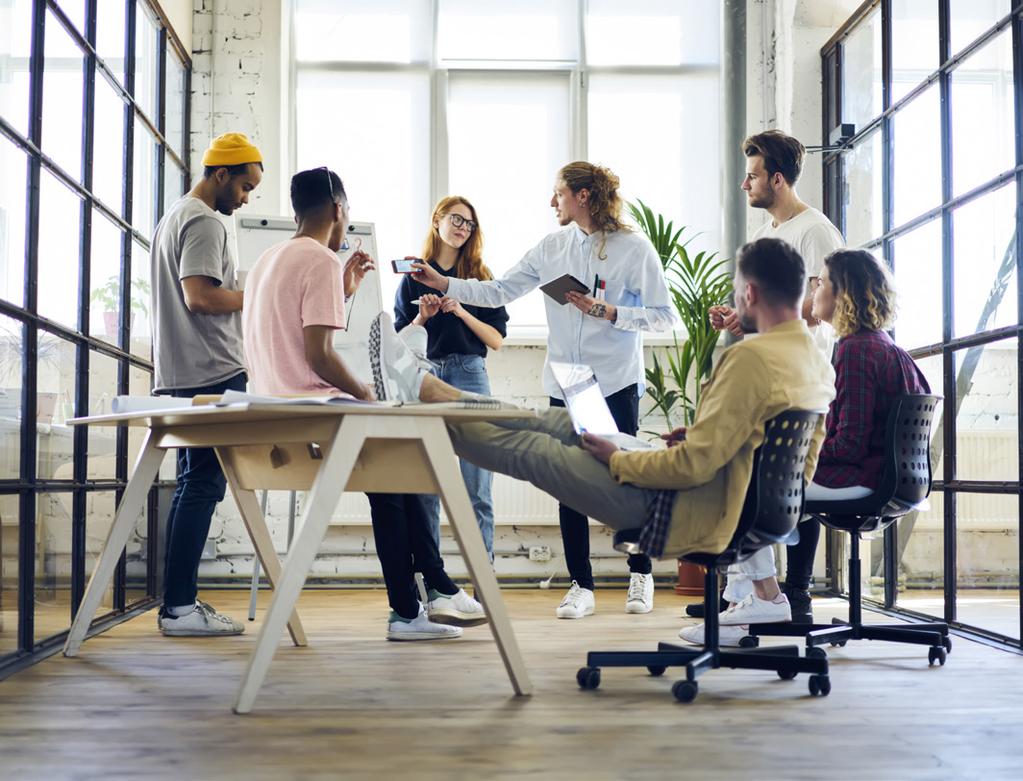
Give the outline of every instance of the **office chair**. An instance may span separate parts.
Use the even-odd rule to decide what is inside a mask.
[[[806,501],[805,511],[828,527],[849,533],[851,538],[849,565],[849,616],[847,622],[836,618],[832,624],[750,624],[750,644],[756,646],[758,636],[806,637],[807,656],[827,657],[822,645],[843,646],[850,640],[878,640],[929,646],[928,663],[944,665],[952,645],[946,622],[885,625],[863,625],[862,620],[861,597],[862,589],[859,544],[861,534],[881,531],[921,505],[930,493],[932,477],[929,453],[931,423],[941,396],[921,394],[906,394],[897,398],[889,414],[886,429],[887,449],[878,488],[868,496],[852,500]]]
[[[695,552],[682,556],[684,560],[705,566],[707,570],[704,583],[705,644],[702,648],[660,643],[656,652],[588,652],[586,665],[577,672],[577,682],[582,689],[595,689],[600,685],[601,667],[646,667],[652,676],[661,676],[669,666],[685,667],[686,677],[673,685],[672,692],[677,700],[687,703],[694,700],[698,692],[697,677],[710,670],[720,668],[774,670],[782,680],[794,679],[799,672],[810,673],[809,690],[812,695],[826,696],[831,688],[826,658],[801,658],[796,645],[722,652],[719,647],[718,604],[718,570],[750,556],[763,547],[779,542],[789,544],[799,537],[795,529],[803,510],[803,470],[809,446],[820,417],[818,412],[788,410],[766,423],[764,442],[755,453],[751,480],[736,531],[726,549],[718,553]],[[639,552],[639,528],[616,532],[614,536],[615,548],[626,553]]]

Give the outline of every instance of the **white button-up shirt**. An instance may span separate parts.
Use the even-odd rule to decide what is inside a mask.
[[[586,315],[572,304],[560,304],[545,295],[548,330],[548,347],[543,376],[544,392],[557,398],[563,397],[549,366],[550,361],[584,364],[591,366],[605,398],[636,382],[642,395],[645,384],[641,331],[669,331],[677,320],[658,255],[646,237],[638,232],[621,230],[606,235],[605,260],[598,259],[604,234],[598,232],[588,236],[574,224],[546,237],[532,249],[501,280],[450,279],[447,295],[464,303],[490,307],[502,306],[567,273],[590,286],[596,274],[606,283],[605,300],[617,307],[616,323]]]

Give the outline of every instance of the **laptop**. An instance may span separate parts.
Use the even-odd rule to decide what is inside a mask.
[[[591,368],[585,365],[554,362],[549,362],[556,381],[563,393],[567,409],[577,433],[587,432],[601,436],[623,450],[648,450],[657,449],[656,445],[628,434],[620,433]]]

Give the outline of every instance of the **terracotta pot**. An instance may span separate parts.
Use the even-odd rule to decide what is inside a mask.
[[[678,564],[678,579],[674,589],[677,594],[687,596],[702,596],[704,589],[704,581],[706,569],[702,566],[679,559]]]

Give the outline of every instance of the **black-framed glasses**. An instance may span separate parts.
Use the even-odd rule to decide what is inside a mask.
[[[477,229],[478,225],[474,220],[467,219],[460,215],[455,213],[450,213],[447,215],[450,220],[452,225],[457,228],[466,227],[470,233],[473,232]]]

